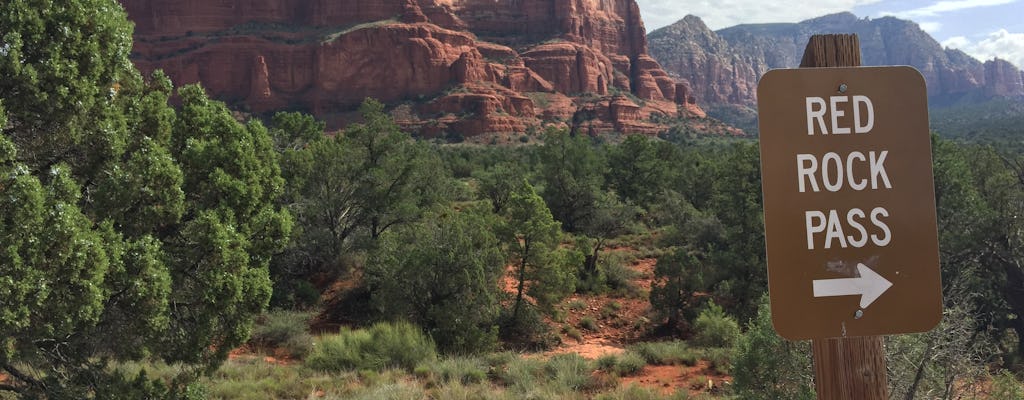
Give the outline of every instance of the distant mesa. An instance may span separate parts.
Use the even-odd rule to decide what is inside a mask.
[[[712,107],[721,104],[755,106],[757,81],[767,70],[775,68],[793,68],[798,66],[806,43],[812,34],[829,33],[855,33],[859,35],[864,65],[909,65],[919,69],[926,79],[930,104],[938,105],[963,104],[995,97],[1024,98],[1024,86],[1020,69],[1003,60],[980,62],[959,50],[944,48],[914,22],[888,17],[874,19],[860,18],[849,12],[829,15],[796,23],[785,23],[740,25],[712,32],[698,17],[688,16],[673,24],[652,32],[649,36],[651,53],[671,75],[690,82],[694,95],[701,104]]]
[[[253,112],[293,109],[310,111],[336,128],[346,124],[356,106],[367,96],[392,104],[393,114],[404,127],[428,137],[454,134],[470,137],[486,133],[524,132],[556,124],[596,135],[611,132],[654,134],[667,130],[651,116],[701,117],[705,115],[687,83],[673,78],[649,55],[644,27],[636,1],[522,0],[496,2],[492,0],[242,0],[213,1],[181,0],[120,0],[136,25],[133,59],[142,72],[163,69],[177,85],[201,82],[212,96]]]

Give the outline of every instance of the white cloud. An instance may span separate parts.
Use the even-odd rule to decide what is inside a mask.
[[[925,17],[935,17],[942,13],[964,10],[973,8],[1002,5],[1012,3],[1018,0],[946,0],[937,2],[927,6],[914,9],[895,12],[882,12],[881,15],[889,15],[907,19],[911,19]]]
[[[760,0],[724,0],[718,1],[710,0],[690,1],[668,0],[637,0],[641,9],[642,16],[647,27],[652,30],[675,22],[689,13],[698,16],[713,30],[748,23],[796,22],[833,13],[851,10],[858,6],[880,2],[880,0],[833,0],[777,2]]]
[[[921,29],[933,35],[941,29],[943,23],[932,21],[927,21],[923,22],[920,22],[919,25]]]
[[[1019,67],[1024,67],[1024,33],[1013,33],[1009,32],[1005,29],[999,29],[980,40],[974,41],[963,36],[959,36],[953,37],[942,42],[943,46],[959,49],[973,56],[982,60],[988,60],[996,57],[1007,60]]]

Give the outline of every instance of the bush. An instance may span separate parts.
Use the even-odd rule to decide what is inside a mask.
[[[538,385],[544,373],[545,366],[543,361],[532,358],[520,357],[515,357],[502,368],[496,370],[497,378],[506,386],[511,388],[515,391],[521,393],[525,393],[531,390]]]
[[[313,369],[323,371],[360,370],[366,369],[378,371],[390,367],[402,368],[411,371],[420,363],[436,359],[436,348],[432,340],[415,326],[406,322],[378,323],[365,330],[344,330],[337,335],[322,337],[316,344],[313,351],[306,360],[306,365]]]
[[[684,400],[688,398],[686,389],[677,390],[676,394],[668,396],[664,396],[648,388],[639,386],[634,383],[627,387],[621,387],[610,393],[604,393],[594,398],[597,400],[660,400],[665,399],[680,400]]]
[[[753,400],[786,399],[815,399],[809,347],[808,343],[790,342],[777,336],[772,326],[767,296],[763,296],[758,313],[747,328],[747,332],[736,341],[732,363],[732,371],[734,378],[733,390],[740,398]]]
[[[672,341],[670,342],[649,342],[639,343],[629,347],[628,350],[636,353],[646,360],[648,364],[659,365],[676,365],[680,364],[690,366],[695,365],[699,357],[684,341]]]
[[[559,390],[566,391],[580,391],[588,387],[592,371],[589,367],[588,361],[576,353],[571,353],[567,354],[559,354],[552,357],[545,366],[544,370],[550,379],[550,382],[555,385]]]
[[[575,311],[581,311],[586,309],[587,308],[587,304],[581,300],[573,300],[567,304],[567,308],[570,310]]]
[[[595,364],[598,370],[609,372],[613,372],[615,368],[618,363],[618,357],[613,354],[605,354],[598,358],[595,362]]]
[[[630,376],[639,374],[647,364],[647,360],[645,358],[634,352],[626,351],[618,360],[618,362],[614,369],[617,374],[621,376]]]
[[[515,348],[524,348],[532,350],[548,349],[560,343],[560,337],[553,333],[536,308],[525,301],[521,308],[518,319],[513,318],[512,309],[503,309],[500,318],[500,336],[503,341]]]
[[[272,311],[264,314],[257,319],[249,343],[266,350],[279,347],[284,348],[292,357],[303,358],[308,354],[313,344],[313,338],[308,331],[308,326],[310,314],[301,312],[287,311]]]
[[[593,332],[598,330],[598,326],[595,320],[591,317],[587,316],[582,318],[579,323],[581,328],[588,330]]]
[[[706,349],[704,357],[709,363],[711,368],[720,373],[726,375],[730,374],[732,353],[732,349],[719,348]]]
[[[638,272],[628,267],[629,263],[633,261],[635,257],[619,252],[610,252],[600,260],[600,268],[604,275],[605,285],[614,293],[626,297],[636,298],[641,297],[641,290],[633,281],[639,277]]]
[[[583,342],[583,338],[582,334],[579,330],[574,327],[570,325],[563,325],[562,329],[562,333],[572,338],[578,342]]]
[[[990,398],[995,399],[1024,399],[1024,386],[1010,371],[1002,370],[992,378],[992,389]]]
[[[694,324],[695,335],[694,340],[695,344],[703,347],[726,348],[732,347],[736,340],[740,335],[740,330],[736,321],[725,314],[722,308],[713,302],[709,302],[707,306],[701,313],[696,320]]]

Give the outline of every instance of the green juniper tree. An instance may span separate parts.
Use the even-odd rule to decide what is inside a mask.
[[[477,207],[460,211],[446,210],[431,215],[420,223],[399,227],[382,235],[379,245],[369,260],[365,278],[372,294],[372,304],[388,319],[408,320],[422,327],[430,334],[441,349],[450,352],[474,352],[490,350],[495,346],[497,339],[499,281],[504,272],[504,262],[499,241],[492,230],[496,217],[488,210],[482,210]]]
[[[231,349],[246,341],[253,317],[264,308],[271,292],[267,268],[271,255],[281,250],[292,224],[289,215],[275,206],[283,185],[271,139],[260,123],[239,124],[223,104],[209,100],[198,86],[180,89],[182,108],[179,113],[166,105],[173,86],[160,72],[145,82],[130,63],[131,25],[115,0],[14,0],[0,4],[0,101],[6,109],[0,137],[0,289],[0,369],[11,377],[0,388],[28,398],[90,398],[110,388],[146,388],[151,391],[125,397],[151,397],[172,394],[189,384],[189,376],[220,364]],[[109,361],[146,358],[182,363],[183,375],[168,392],[142,376],[125,376],[109,367]]]

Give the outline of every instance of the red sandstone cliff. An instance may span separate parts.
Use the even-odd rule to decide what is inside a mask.
[[[647,54],[647,40],[635,0],[345,0],[235,0],[223,1],[121,0],[136,25],[134,59],[140,70],[162,69],[178,84],[200,82],[217,98],[260,112],[284,108],[304,108],[338,126],[344,122],[344,114],[368,96],[393,104],[402,103],[401,123],[429,135],[455,131],[465,137],[488,132],[520,132],[546,124],[573,123],[594,132],[657,133],[666,127],[650,121],[652,114],[703,116],[687,86],[674,80]]]

